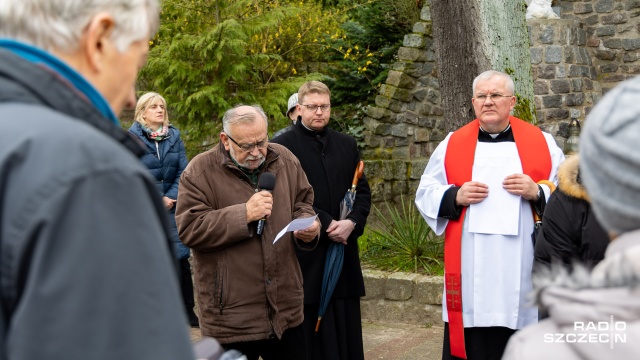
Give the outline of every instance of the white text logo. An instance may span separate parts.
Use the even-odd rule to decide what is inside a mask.
[[[588,322],[574,322],[573,331],[564,333],[544,333],[544,343],[604,343],[609,344],[612,350],[615,343],[626,343],[627,336],[626,331],[627,324],[623,321],[614,321],[614,317],[610,316],[610,321]]]

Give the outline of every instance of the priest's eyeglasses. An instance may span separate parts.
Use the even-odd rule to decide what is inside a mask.
[[[264,149],[268,147],[269,141],[268,136],[267,139],[256,143],[246,144],[241,144],[232,138],[229,134],[225,133],[228,138],[234,143],[243,151],[248,153],[252,151],[256,147],[259,149]]]
[[[496,102],[505,97],[511,97],[514,95],[506,95],[495,93],[491,93],[493,94],[481,94],[474,97],[475,99],[484,103],[489,98],[492,102]]]
[[[325,112],[329,110],[331,105],[329,104],[318,105],[312,104],[300,104],[305,107],[306,107],[306,109],[312,112],[316,112],[319,107],[322,112]]]

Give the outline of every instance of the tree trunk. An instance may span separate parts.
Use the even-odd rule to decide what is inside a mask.
[[[220,5],[219,0],[216,0],[215,3],[215,24],[218,25],[220,24]]]
[[[482,72],[491,69],[505,72],[511,75],[515,82],[518,99],[514,115],[535,124],[535,113],[533,105],[533,87],[529,48],[529,40],[525,16],[525,2],[520,0],[431,0],[431,9],[434,41],[438,66],[438,76],[446,121],[445,126],[447,131],[454,131],[475,118],[471,104],[473,79]]]

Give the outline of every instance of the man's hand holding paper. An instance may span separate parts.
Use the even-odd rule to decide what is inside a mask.
[[[316,220],[308,227],[304,229],[294,231],[294,237],[298,238],[304,242],[309,242],[313,240],[316,236],[318,236],[320,229],[320,224],[316,217]]]
[[[293,231],[295,237],[305,242],[309,242],[319,234],[321,227],[320,223],[317,216],[311,217],[294,219],[277,234],[273,242],[274,244],[287,232]]]

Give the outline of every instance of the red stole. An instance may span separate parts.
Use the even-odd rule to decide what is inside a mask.
[[[466,359],[462,310],[461,265],[461,249],[462,229],[467,207],[463,207],[460,217],[456,220],[449,220],[445,233],[445,277],[446,303],[448,315],[451,355]],[[548,179],[551,171],[551,157],[547,143],[540,129],[515,117],[510,116],[509,120],[524,173],[530,176],[534,182]],[[479,126],[479,120],[475,119],[452,134],[449,140],[445,156],[445,170],[449,184],[461,187],[464,183],[472,180],[472,170],[478,138]]]

